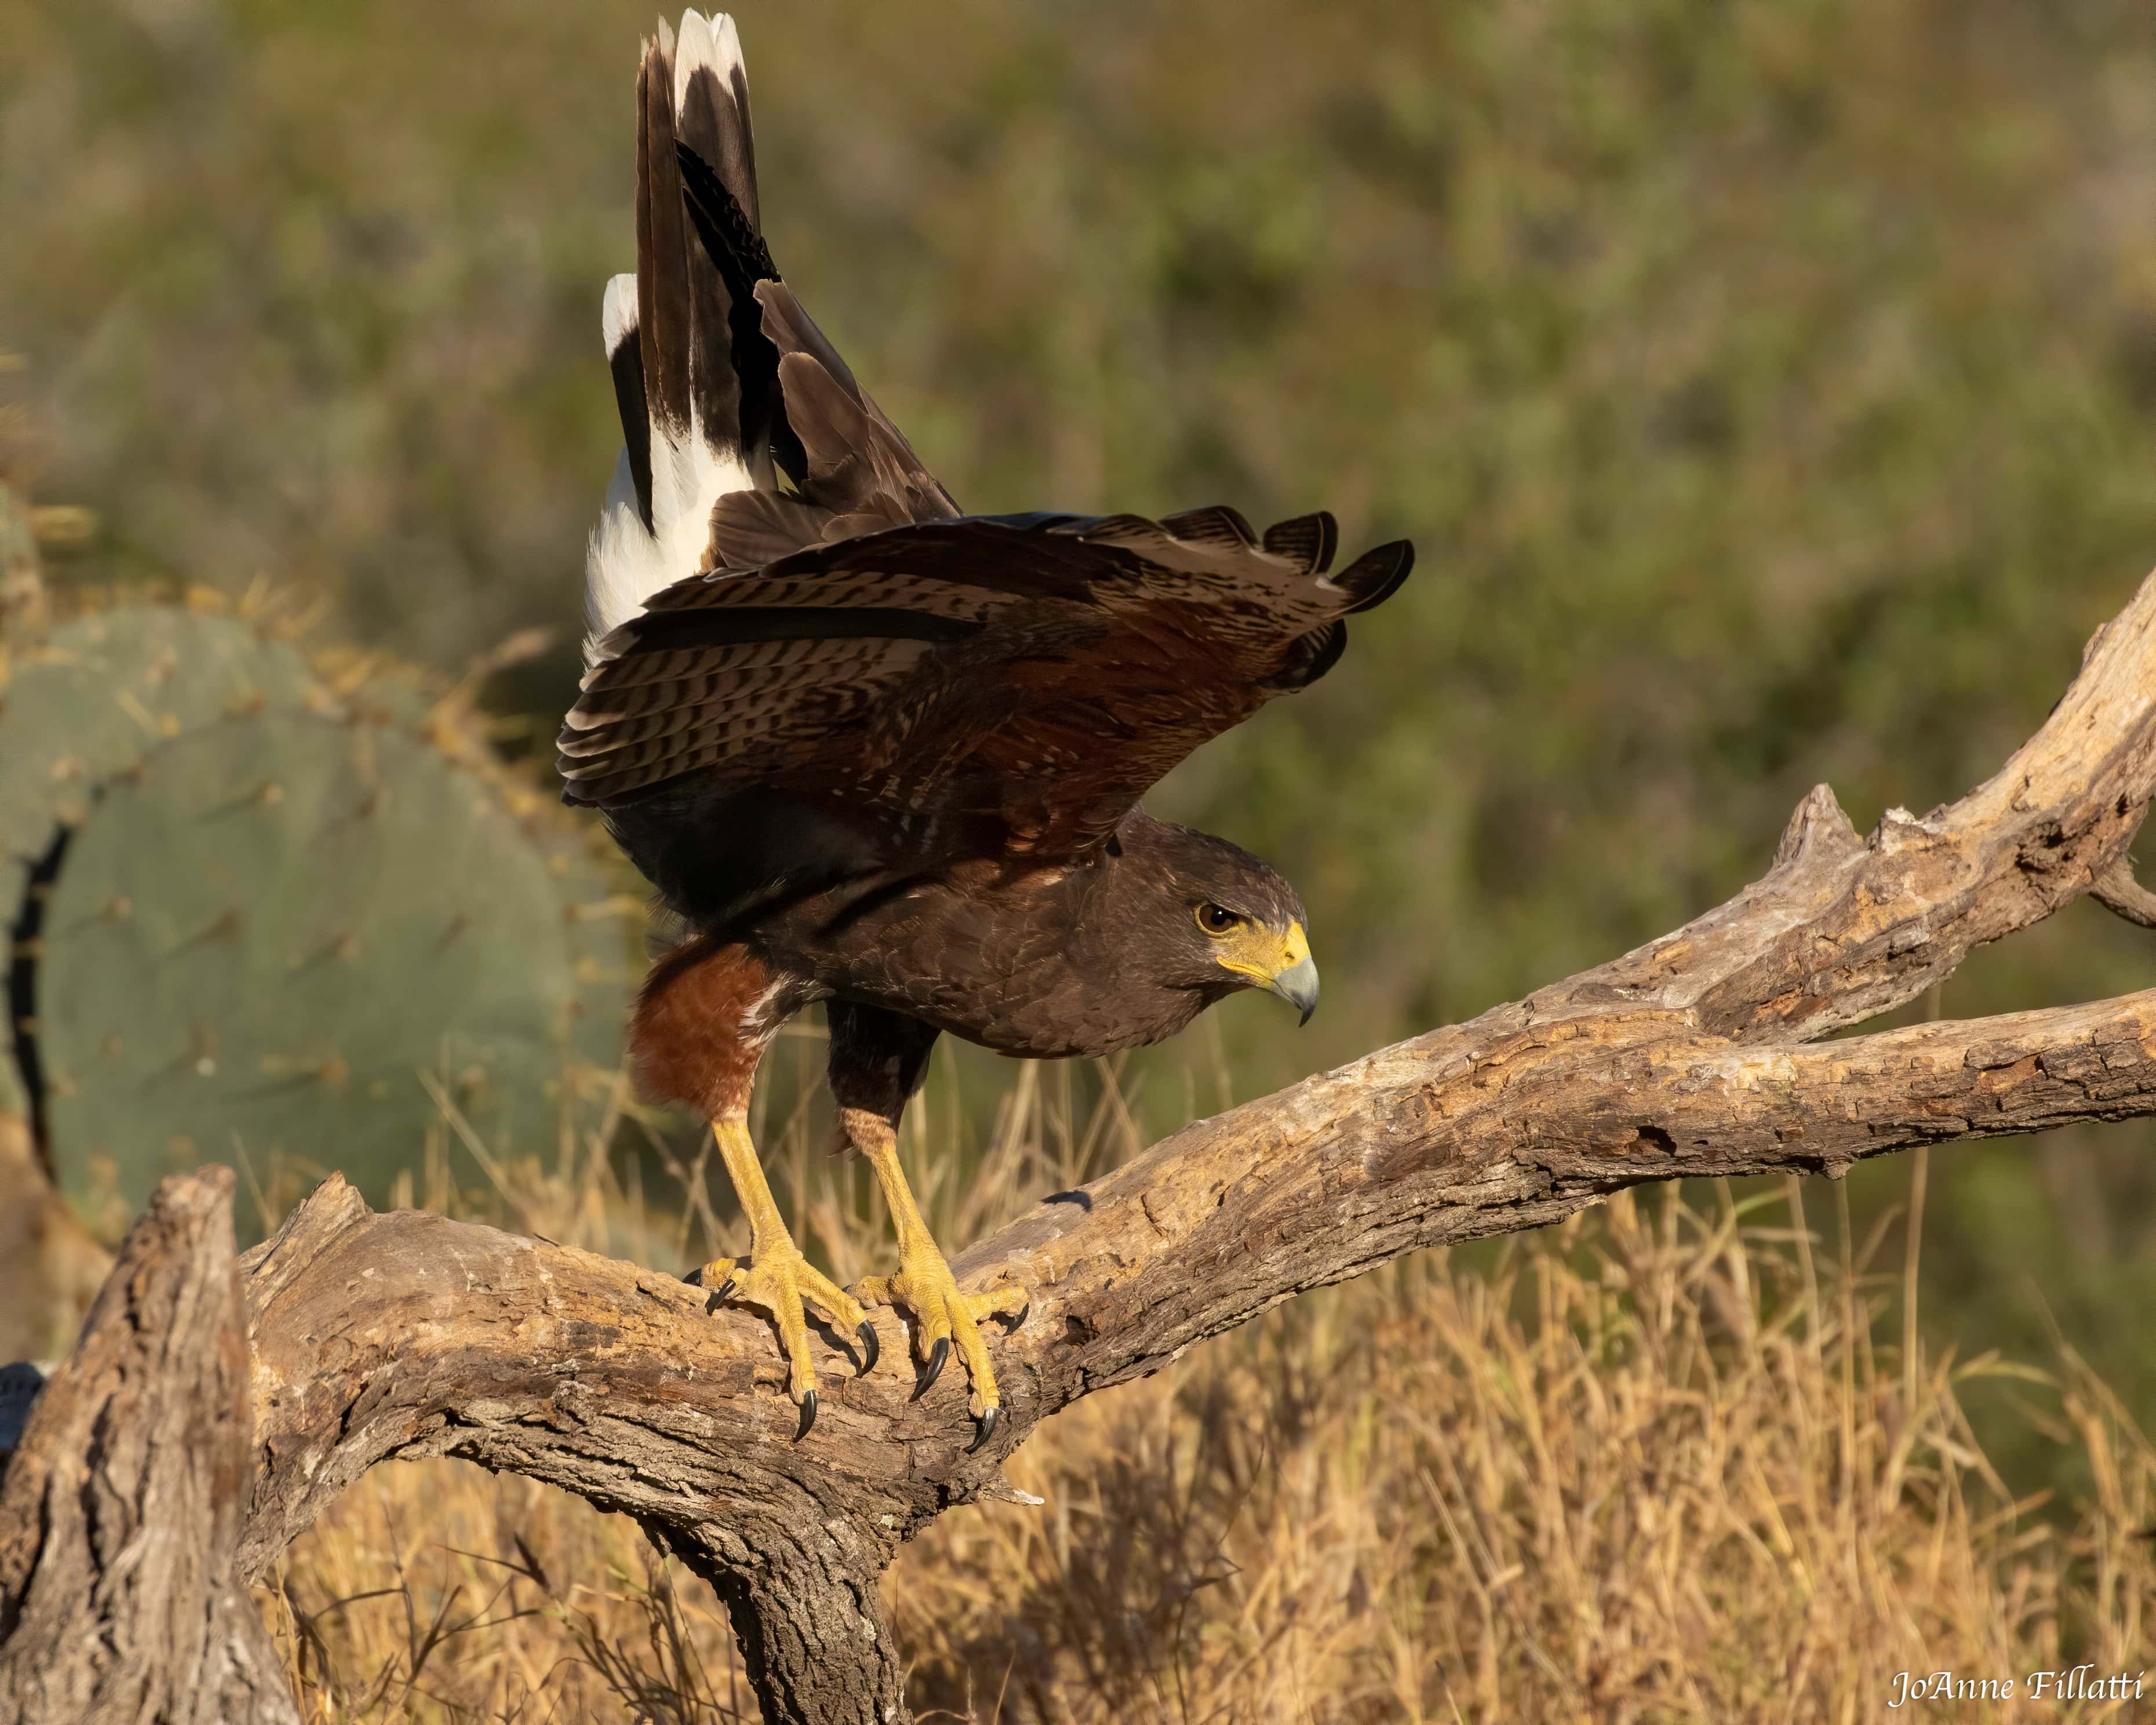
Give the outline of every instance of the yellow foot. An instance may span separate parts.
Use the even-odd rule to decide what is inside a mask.
[[[839,1335],[858,1337],[862,1353],[854,1357],[859,1375],[875,1365],[879,1348],[876,1333],[859,1301],[812,1266],[789,1243],[760,1251],[746,1265],[732,1259],[716,1260],[688,1273],[684,1281],[710,1291],[709,1311],[726,1301],[761,1309],[773,1319],[789,1362],[788,1391],[801,1409],[796,1441],[806,1435],[814,1423],[818,1409],[815,1372],[810,1358],[804,1306],[814,1307]]]
[[[1000,1420],[1000,1399],[979,1327],[981,1321],[992,1316],[1004,1318],[1011,1330],[1024,1322],[1030,1301],[1024,1288],[1009,1284],[975,1296],[961,1292],[944,1258],[932,1242],[924,1241],[911,1250],[901,1250],[901,1269],[895,1276],[864,1278],[855,1291],[864,1305],[901,1307],[914,1317],[913,1343],[916,1358],[916,1400],[935,1383],[955,1343],[972,1385],[968,1407],[978,1425],[977,1436],[968,1453],[979,1450],[993,1435]]]

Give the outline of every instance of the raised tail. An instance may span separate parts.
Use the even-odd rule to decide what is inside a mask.
[[[588,660],[598,662],[599,639],[640,612],[656,592],[707,568],[757,566],[802,547],[906,522],[957,515],[957,508],[780,280],[762,232],[747,78],[732,18],[689,12],[644,44],[638,82],[637,271],[608,284],[602,324],[625,442],[587,559]]]
[[[711,510],[723,495],[772,488],[771,429],[778,398],[777,355],[761,332],[754,281],[777,275],[762,239],[747,80],[733,19],[684,12],[677,33],[661,22],[657,39],[645,41],[638,79],[637,271],[608,282],[602,327],[624,431],[624,450],[587,558],[588,621],[594,639],[637,613],[651,593],[701,567],[709,545]],[[721,205],[731,234],[703,233],[711,218],[684,197],[685,161],[698,179],[701,205]]]

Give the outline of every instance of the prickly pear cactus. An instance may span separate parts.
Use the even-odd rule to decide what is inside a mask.
[[[238,619],[137,606],[77,619],[16,657],[0,720],[0,906],[35,904],[33,1042],[46,1135],[62,1189],[92,1213],[137,1209],[162,1174],[202,1158],[235,1162],[262,1178],[274,1165],[341,1171],[378,1201],[453,1109],[483,1142],[533,1148],[552,1142],[567,1086],[616,1065],[631,954],[624,900],[587,838],[549,819],[543,798],[504,777],[482,745],[411,689],[309,660]]]
[[[10,644],[0,702],[0,903],[17,903],[23,878],[46,851],[55,827],[79,824],[101,785],[138,763],[151,749],[194,727],[246,709],[328,710],[336,705],[294,647],[269,639],[236,619],[167,606],[138,605],[83,615],[40,639]]]
[[[176,607],[142,605],[86,614],[47,634],[0,639],[0,916],[19,937],[37,932],[50,883],[33,879],[61,833],[83,822],[101,786],[137,765],[149,750],[194,726],[249,707],[300,709],[331,703],[297,651],[228,618]],[[0,1112],[28,1115],[29,1104],[12,1034],[0,1064]],[[11,997],[23,990],[23,967],[33,955],[17,952],[11,969]],[[11,998],[11,1017],[24,1004]]]

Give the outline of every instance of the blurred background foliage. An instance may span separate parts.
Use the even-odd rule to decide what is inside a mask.
[[[1177,773],[1153,801],[1276,860],[1310,901],[1327,1003],[1307,1032],[1249,1002],[1127,1074],[1152,1124],[1255,1091],[1526,991],[1673,927],[1758,873],[1802,792],[1825,779],[1863,827],[1893,803],[1922,811],[1989,774],[2041,718],[2156,553],[2156,13],[2113,0],[1471,0],[1415,8],[1362,0],[977,0],[905,9],[799,0],[742,13],[773,253],[856,370],[968,507],[1168,510],[1220,500],[1260,521],[1329,506],[1351,545],[1411,535],[1419,572],[1312,696],[1278,705]],[[101,531],[60,578],[164,577],[240,589],[262,574],[318,591],[358,642],[454,668],[531,624],[558,628],[557,650],[489,685],[498,712],[543,744],[571,689],[582,549],[619,442],[597,324],[602,282],[631,263],[629,95],[643,5],[454,0],[0,0],[0,348],[20,353],[40,495],[90,506]],[[2156,1178],[2145,1124],[1945,1153],[1933,1168],[1925,1310],[1948,1342],[2036,1351],[2056,1321],[2145,1414],[2156,1414],[2156,1363],[2138,1320],[2156,1293]],[[2123,992],[2150,979],[2156,942],[2086,906],[1970,964],[1943,992],[1952,1017]],[[1885,1216],[1908,1182],[1894,1164],[1854,1177],[1858,1222]]]

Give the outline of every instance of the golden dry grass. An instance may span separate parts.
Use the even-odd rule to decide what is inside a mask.
[[[1471,1266],[1439,1253],[1296,1303],[1147,1382],[1102,1395],[1050,1423],[1009,1465],[1011,1482],[1046,1501],[954,1511],[901,1556],[885,1590],[923,1717],[988,1721],[1855,1721],[1888,1717],[1899,1671],[2005,1677],[2091,1661],[2102,1674],[2147,1662],[2156,1453],[2096,1375],[2063,1348],[2046,1369],[1933,1354],[1900,1307],[1901,1280],[1866,1272],[1874,1249],[1796,1230],[1794,1187],[1737,1200],[1725,1187],[1628,1197]],[[431,1462],[377,1468],[293,1548],[264,1599],[313,1720],[718,1722],[756,1717],[720,1608],[696,1579],[655,1559],[633,1525],[530,1482]],[[952,1238],[1127,1147],[1111,1086],[1086,1110],[1053,1075],[1024,1081],[965,1190],[920,1153],[938,1128],[934,1095],[910,1146]],[[528,1227],[686,1260],[717,1219],[648,1211],[601,1158],[567,1142],[554,1171],[495,1160],[490,1201]],[[1963,1406],[1970,1386],[2011,1394],[2094,1482],[2085,1503],[2017,1502],[1984,1457]],[[814,1156],[800,1117],[770,1131],[825,1256],[848,1276],[869,1261],[880,1227],[850,1168]],[[2021,1718],[2020,1701],[1933,1707],[1932,1717]],[[2076,1719],[2131,1717],[2129,1701],[2082,1707]]]

